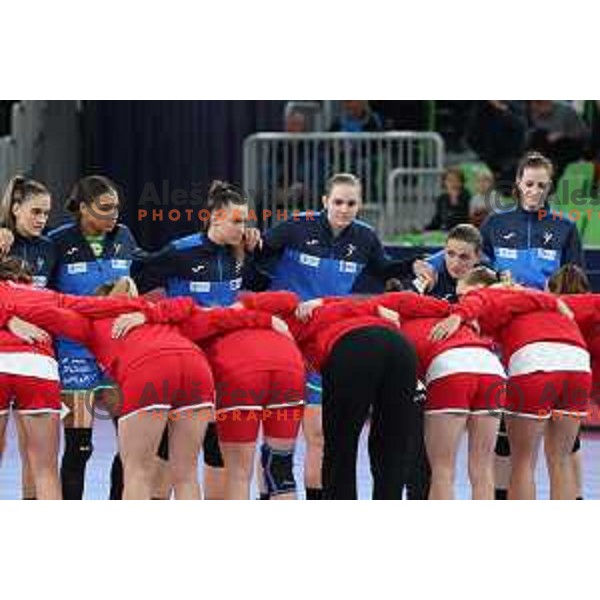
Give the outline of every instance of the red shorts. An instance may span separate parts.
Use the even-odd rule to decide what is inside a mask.
[[[505,403],[506,379],[495,374],[467,373],[456,373],[432,380],[427,386],[425,409],[425,413],[460,413],[483,414],[497,414],[503,410]]]
[[[120,418],[126,418],[140,411],[156,409],[167,409],[174,412],[214,406],[215,390],[211,369],[203,353],[199,350],[157,355],[138,364],[121,381],[121,400],[118,412]]]
[[[23,414],[60,413],[61,409],[60,383],[58,381],[29,376],[0,373],[0,415],[6,414],[10,407],[11,401],[14,401],[15,410]]]
[[[237,373],[218,373],[216,422],[218,436],[221,441],[233,443],[245,443],[256,442],[262,421],[264,436],[282,439],[295,439],[298,433],[303,413],[305,386],[305,374],[301,371],[268,370],[264,371]]]
[[[596,358],[596,355],[592,354],[591,357],[592,381],[592,388],[590,396],[591,403],[597,406],[600,406],[600,358]]]
[[[507,384],[507,405],[505,411],[509,414],[513,414],[533,417],[546,418],[550,417],[552,413],[564,414],[584,417],[587,412],[592,381],[592,375],[588,372],[574,371],[555,371],[553,372],[537,372],[509,377]]]

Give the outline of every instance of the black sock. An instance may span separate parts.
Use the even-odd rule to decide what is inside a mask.
[[[259,500],[270,500],[270,494],[268,493],[261,492],[259,496]]]
[[[83,496],[86,464],[91,456],[93,450],[92,441],[92,428],[67,428],[65,431],[65,448],[62,460],[60,475],[61,479],[63,499],[68,500],[81,500]]]
[[[321,488],[306,488],[306,499],[309,500],[323,500],[323,489]]]
[[[115,454],[111,468],[110,481],[111,483],[109,500],[122,500],[124,486],[123,465],[119,453]]]
[[[578,496],[577,495],[576,500],[584,500],[583,496]]]
[[[496,488],[495,491],[495,499],[498,500],[508,500],[507,495],[508,491],[506,489],[502,489]]]

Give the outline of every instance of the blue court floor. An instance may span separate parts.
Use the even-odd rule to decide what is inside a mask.
[[[113,455],[116,446],[113,424],[109,421],[97,421],[94,430],[94,439],[95,451],[88,465],[85,492],[85,499],[106,499],[108,495],[110,471]],[[0,469],[0,499],[18,499],[20,495],[20,464],[14,428],[11,421],[8,426],[6,451]],[[584,495],[586,499],[600,499],[600,433],[584,433],[582,440],[584,479]],[[361,442],[358,466],[359,495],[361,499],[369,499],[371,490],[371,484],[366,447],[366,436],[364,431]],[[459,456],[458,469],[457,497],[466,500],[469,496],[466,471],[466,444],[462,445]],[[542,457],[537,471],[538,497],[548,499],[548,481],[545,469],[545,464]],[[296,473],[298,482],[302,482],[302,461],[305,448],[300,440],[297,455]]]

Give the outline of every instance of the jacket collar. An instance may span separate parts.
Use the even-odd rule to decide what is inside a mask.
[[[516,208],[516,212],[523,214],[532,216],[539,220],[540,219],[539,215],[540,211],[545,211],[545,214],[550,214],[551,208],[547,200],[543,205],[536,210],[533,211],[525,210],[520,202],[518,204]]]
[[[319,214],[319,224],[326,234],[331,241],[337,241],[341,239],[347,235],[354,226],[354,222],[350,223],[346,228],[342,230],[338,236],[334,236],[332,228],[328,220],[326,211],[321,211]]]

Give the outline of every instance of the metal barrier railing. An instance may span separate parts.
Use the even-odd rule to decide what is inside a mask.
[[[16,162],[15,141],[12,136],[4,136],[0,138],[0,194],[2,193],[10,177],[16,170]]]
[[[391,210],[395,204],[388,201],[388,177],[396,168],[404,169],[405,174],[418,173],[422,170],[442,170],[444,162],[444,146],[442,138],[437,133],[396,132],[350,133],[316,133],[295,134],[281,133],[260,133],[249,136],[244,143],[244,187],[254,204],[258,217],[269,212],[274,215],[295,210],[319,210],[326,180],[336,172],[350,172],[362,179],[364,207],[362,216],[382,233],[395,230],[395,224],[388,222],[390,218],[399,219],[402,215]],[[273,221],[265,219],[260,225],[269,226]]]
[[[439,167],[431,168],[397,168],[392,170],[388,176],[386,202],[386,219],[385,236],[391,236],[414,231],[421,231],[433,218],[436,208],[436,199],[440,193],[443,168]]]
[[[40,137],[43,127],[43,121],[46,102],[36,101],[22,101],[12,105],[11,126],[11,134],[0,138],[0,189],[3,189],[10,178],[17,173],[29,175],[36,160],[36,149],[39,145]]]

